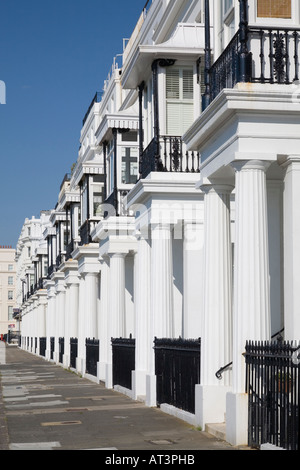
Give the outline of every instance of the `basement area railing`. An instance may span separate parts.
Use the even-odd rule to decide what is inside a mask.
[[[248,395],[248,446],[259,448],[261,444],[268,443],[287,450],[299,450],[300,426],[299,416],[300,382],[299,366],[300,362],[300,343],[277,341],[267,341],[265,342],[247,342],[245,355],[246,361],[246,391]]]

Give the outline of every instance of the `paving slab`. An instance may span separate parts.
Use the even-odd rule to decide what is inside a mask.
[[[115,390],[105,388],[104,384],[93,382],[42,358],[14,346],[5,346],[5,352],[1,343],[1,351],[0,378],[1,382],[0,405],[0,450],[101,450],[110,453],[129,451],[146,451],[151,455],[163,451],[169,454],[189,451],[191,456],[202,450],[222,451],[239,450],[224,441],[197,429],[191,425],[156,408],[148,407]]]

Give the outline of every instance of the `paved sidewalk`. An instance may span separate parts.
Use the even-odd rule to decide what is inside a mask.
[[[0,422],[0,450],[100,450],[113,451],[143,450],[155,453],[162,450],[166,452],[210,450],[237,450],[225,442],[217,439],[166,413],[157,408],[150,408],[139,402],[133,401],[128,397],[113,390],[109,390],[104,387],[50,362],[22,350],[15,346],[7,346],[0,341],[0,375],[1,379]]]

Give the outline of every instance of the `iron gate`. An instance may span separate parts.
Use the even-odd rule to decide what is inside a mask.
[[[135,339],[131,338],[111,338],[112,345],[113,367],[113,385],[119,385],[124,387],[130,390],[132,389],[132,372],[135,368]]]
[[[155,356],[155,372],[157,379],[157,404],[167,403],[188,412],[195,413],[195,385],[200,383],[200,360],[201,340],[185,339],[180,338],[176,339],[171,339],[167,338],[161,339],[155,338],[154,342]]]
[[[299,348],[296,344],[278,341],[274,342],[246,342],[246,389],[249,398],[248,417],[248,446],[257,447],[264,443],[269,443],[288,450],[299,450],[299,398],[300,388],[299,359]]]
[[[78,350],[78,339],[76,338],[70,338],[70,367],[71,367],[75,369],[76,367],[76,361]]]
[[[46,349],[46,337],[40,337],[40,355],[44,357],[45,357]]]
[[[99,340],[94,338],[92,339],[87,337],[86,342],[86,372],[94,376],[97,376],[97,364],[99,361]]]
[[[61,337],[59,339],[59,363],[63,363],[64,347],[64,339],[65,338]]]

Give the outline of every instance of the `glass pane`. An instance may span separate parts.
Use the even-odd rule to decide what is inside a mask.
[[[284,19],[291,18],[291,0],[257,0],[257,13],[258,17],[271,18],[282,18]]]

